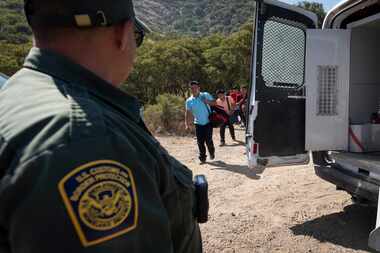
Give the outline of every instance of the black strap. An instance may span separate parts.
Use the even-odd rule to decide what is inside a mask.
[[[39,26],[62,27],[92,27],[109,26],[112,24],[107,23],[107,21],[103,15],[97,14],[92,16],[88,15],[87,16],[89,20],[89,24],[83,25],[77,22],[74,15],[69,15],[51,16],[47,15],[43,16],[27,16],[28,23],[33,26]]]
[[[211,112],[211,111],[208,105],[204,102],[202,101],[204,100],[201,100],[203,104],[204,104],[206,108],[209,113],[210,116]],[[200,93],[200,95],[201,95],[201,94]]]
[[[231,111],[231,106],[229,101],[229,97],[227,96],[226,96],[228,108],[229,111]]]

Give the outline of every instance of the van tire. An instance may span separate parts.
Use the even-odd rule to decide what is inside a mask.
[[[317,152],[312,152],[313,159],[314,165],[324,166],[329,165],[332,163],[333,163],[333,161],[330,157],[327,151],[319,151]]]
[[[268,165],[269,161],[268,159],[258,159],[257,161],[258,165],[263,166],[264,166],[264,167]]]

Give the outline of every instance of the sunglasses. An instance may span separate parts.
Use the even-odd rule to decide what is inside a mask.
[[[145,31],[144,30],[139,24],[140,23],[135,22],[134,29],[134,34],[136,42],[136,46],[139,47],[141,46],[144,40],[145,35]]]

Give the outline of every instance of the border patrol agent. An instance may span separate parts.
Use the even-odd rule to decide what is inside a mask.
[[[23,68],[8,81],[5,89],[0,92],[0,253],[23,253],[138,252],[189,253],[202,252],[201,237],[196,215],[197,208],[196,193],[191,171],[170,156],[149,133],[141,119],[137,101],[114,86],[124,81],[127,73],[113,73],[108,80],[102,72],[115,69],[120,62],[97,62],[91,59],[85,67],[80,63],[76,54],[63,53],[51,46],[39,46],[38,37],[35,32],[36,44],[27,57]],[[46,26],[54,33],[67,29],[78,32],[91,33],[92,29],[104,29],[109,37],[101,38],[115,47],[115,54],[130,56],[125,48],[132,49],[141,44],[146,27],[135,17],[132,0],[82,0],[28,0],[25,4],[27,19],[33,30]],[[57,7],[44,12],[38,8],[48,4]],[[89,57],[102,57],[102,47]],[[76,45],[66,44],[75,52]],[[133,40],[126,40],[130,31]]]

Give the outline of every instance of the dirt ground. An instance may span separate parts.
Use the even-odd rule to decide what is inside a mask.
[[[218,252],[230,253],[237,252],[319,252],[323,253],[338,252],[370,252],[367,246],[368,235],[375,225],[376,210],[366,207],[352,204],[350,196],[344,192],[336,191],[334,186],[318,178],[315,174],[312,166],[275,167],[257,170],[249,170],[246,165],[246,161],[243,144],[235,144],[227,137],[227,146],[222,148],[217,147],[216,160],[205,165],[198,165],[196,139],[188,137],[158,137],[159,141],[177,158],[193,170],[194,174],[204,174],[208,177],[210,192],[210,221],[206,224],[201,226],[205,253]],[[244,132],[240,129],[238,133],[239,139],[243,141]],[[215,135],[214,142],[219,145],[219,137]]]

